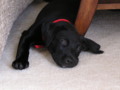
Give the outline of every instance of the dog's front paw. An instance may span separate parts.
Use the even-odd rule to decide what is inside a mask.
[[[101,50],[99,50],[95,52],[92,53],[99,54],[103,54],[105,52]]]
[[[29,62],[27,61],[19,61],[17,60],[13,62],[12,65],[13,68],[21,70],[29,67]]]

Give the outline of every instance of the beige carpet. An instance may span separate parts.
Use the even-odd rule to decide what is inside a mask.
[[[76,67],[69,69],[64,69],[57,66],[52,59],[48,51],[46,50],[39,50],[31,49],[30,52],[30,56],[29,60],[30,62],[30,66],[28,69],[20,71],[16,70],[14,70],[11,66],[12,61],[14,60],[17,48],[18,41],[20,37],[22,31],[28,29],[29,27],[34,21],[37,15],[40,10],[45,4],[44,2],[43,4],[37,5],[31,5],[19,18],[16,22],[13,27],[6,46],[1,60],[0,61],[0,90],[120,90],[120,11],[98,11],[96,14],[92,24],[87,33],[86,37],[90,38],[94,40],[102,46],[102,50],[106,51],[105,52],[104,54],[98,55],[93,54],[86,52],[82,52],[80,56],[79,57],[80,62],[79,63]]]

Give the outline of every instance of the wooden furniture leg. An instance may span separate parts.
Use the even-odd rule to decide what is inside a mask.
[[[75,25],[76,28],[79,34],[84,35],[85,35],[85,34],[87,31],[88,27],[89,27],[95,12],[97,7],[98,1],[99,0],[81,0],[80,5],[80,6],[76,20]]]

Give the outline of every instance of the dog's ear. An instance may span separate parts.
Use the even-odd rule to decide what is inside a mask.
[[[42,35],[45,42],[46,47],[48,47],[51,43],[54,37],[54,33],[53,35],[55,28],[55,27],[54,23],[43,23],[42,26],[41,30],[42,28]]]
[[[82,43],[82,50],[85,51],[89,51],[96,54],[100,54],[104,52],[100,50],[100,45],[93,41],[89,39],[82,36],[80,36],[80,40]]]
[[[57,23],[54,23],[51,22],[47,23],[43,23],[42,25],[42,29],[41,27],[42,31],[42,34],[45,41],[46,47],[48,47],[51,43],[54,38],[57,34],[59,32],[63,30],[66,30],[66,23],[61,22]]]

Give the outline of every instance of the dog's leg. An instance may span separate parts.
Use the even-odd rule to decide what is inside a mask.
[[[27,68],[29,65],[28,59],[29,53],[29,49],[32,42],[32,38],[31,40],[32,37],[32,33],[31,35],[29,31],[24,31],[22,34],[21,39],[20,37],[20,42],[19,43],[17,52],[16,59],[13,63],[13,65],[12,63],[13,68],[22,70],[23,69]]]
[[[34,23],[28,30],[23,32],[21,37],[20,40],[18,47],[16,58],[14,62],[12,64],[13,68],[21,70],[27,68],[29,65],[28,59],[30,46],[31,46],[35,43],[37,42],[38,43],[37,41],[41,41],[42,40],[41,27],[40,23]]]
[[[41,25],[38,21],[38,24],[36,21],[28,30],[23,32],[21,37],[20,40],[18,47],[16,58],[15,60],[12,64],[13,68],[21,70],[27,68],[29,65],[28,59],[30,46],[31,46],[35,43],[39,43],[40,40],[42,42]]]
[[[104,51],[100,50],[100,45],[93,41],[87,38],[83,38],[82,40],[83,44],[82,42],[83,46],[82,44],[82,50],[85,51],[89,51],[96,54],[102,54],[103,52]]]

